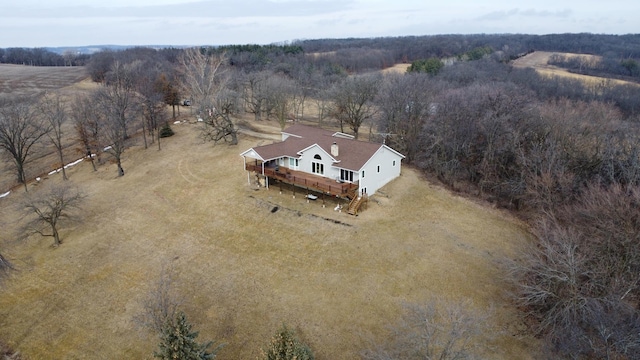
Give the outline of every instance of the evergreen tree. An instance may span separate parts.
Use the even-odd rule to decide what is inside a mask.
[[[294,331],[284,326],[273,336],[267,348],[262,351],[264,360],[313,360],[314,358],[312,351],[309,346],[300,341],[297,337]]]
[[[220,346],[210,352],[207,350],[214,342],[209,342],[201,344],[196,341],[199,332],[192,331],[192,325],[188,322],[184,313],[180,311],[174,320],[167,322],[161,335],[161,340],[158,351],[154,352],[154,357],[164,360],[201,360],[214,359]]]

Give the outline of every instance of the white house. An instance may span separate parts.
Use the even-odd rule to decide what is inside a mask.
[[[351,135],[310,126],[296,124],[282,131],[282,142],[251,148],[240,154],[244,159],[244,165],[248,173],[248,181],[250,181],[249,172],[255,172],[265,179],[265,185],[269,187],[269,181],[277,180],[318,192],[351,199],[356,194],[372,195],[380,188],[401,174],[401,161],[404,156],[386,145],[356,140]]]

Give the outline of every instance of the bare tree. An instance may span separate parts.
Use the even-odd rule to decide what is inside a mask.
[[[262,117],[263,113],[265,113],[267,105],[266,100],[267,94],[265,90],[267,80],[272,74],[267,71],[262,71],[258,72],[253,72],[248,74],[244,74],[243,77],[244,81],[243,96],[245,107],[245,111],[254,114],[254,120],[259,121]]]
[[[211,55],[207,53],[207,49],[202,48],[189,48],[184,51],[180,61],[184,79],[185,92],[191,96],[192,104],[200,115],[206,114],[209,110],[213,108],[215,96],[224,85],[222,67],[227,58],[223,55]]]
[[[513,261],[510,266],[517,289],[515,298],[535,333],[545,338],[556,352],[576,358],[637,358],[640,354],[640,340],[637,335],[640,328],[640,314],[637,307],[640,279],[640,247],[637,242],[640,231],[640,212],[637,206],[640,196],[638,189],[616,187],[604,190],[599,186],[591,186],[577,203],[559,210],[560,217],[549,216],[535,226],[538,243],[528,248],[517,261]]]
[[[427,74],[391,74],[385,77],[376,102],[380,110],[380,115],[378,131],[384,133],[384,137],[387,144],[405,155],[407,163],[412,163],[420,151],[424,151],[424,145],[422,139],[422,130],[430,114],[434,112],[435,102],[436,84]]]
[[[62,171],[63,179],[67,180],[63,150],[63,124],[67,121],[66,104],[62,98],[57,94],[52,95],[45,95],[41,100],[38,108],[42,116],[48,124],[51,131],[47,132],[47,136],[56,149],[60,162]]]
[[[158,278],[154,285],[142,300],[143,311],[133,319],[140,325],[153,331],[159,335],[167,323],[175,319],[179,307],[183,302],[178,293],[176,287],[176,275],[172,266],[163,266],[161,270]]]
[[[268,94],[266,100],[272,116],[276,118],[282,130],[286,126],[286,122],[293,109],[294,100],[293,95],[294,84],[293,81],[285,77],[276,75],[269,78],[266,83],[267,93]]]
[[[168,115],[165,108],[165,104],[169,104],[174,106],[174,119],[175,117],[175,105],[178,101],[178,94],[172,82],[168,81],[166,76],[156,64],[150,63],[144,66],[140,74],[138,74],[137,90],[141,97],[141,110],[143,118],[142,124],[145,149],[147,148],[147,133],[151,136],[151,144],[157,140],[158,150],[161,150],[159,128],[168,122]]]
[[[222,141],[227,142],[231,145],[238,145],[237,133],[237,129],[232,120],[232,116],[237,112],[237,94],[229,90],[224,90],[217,94],[215,105],[204,117],[203,126],[201,134],[202,138],[206,141],[212,141],[215,143]]]
[[[157,141],[158,150],[161,150],[160,135],[160,127],[167,124],[168,118],[163,102],[159,94],[146,96],[145,97],[142,103],[142,111],[146,130],[151,136],[152,142]],[[146,139],[145,144],[146,146]]]
[[[138,101],[136,91],[135,93],[136,75],[139,70],[140,63],[136,62],[128,64],[122,64],[116,60],[107,76],[106,86],[101,87],[96,93],[96,97],[100,110],[109,121],[116,122],[122,129],[122,135],[125,140],[129,137],[128,130],[131,123],[135,121],[138,109],[137,108]]]
[[[340,122],[341,131],[344,132],[345,123],[352,131],[357,140],[360,127],[364,122],[373,118],[377,111],[373,103],[380,85],[381,77],[376,75],[361,75],[347,78],[343,82],[336,84],[331,92],[331,99],[333,103],[330,114]]]
[[[124,171],[122,165],[122,156],[126,148],[128,137],[129,139],[128,131],[129,125],[135,121],[139,112],[139,99],[134,87],[136,82],[135,74],[140,64],[139,63],[123,64],[116,62],[113,66],[111,71],[108,75],[107,85],[100,88],[94,93],[95,102],[103,118],[103,124],[101,124],[101,135],[103,138],[104,151],[112,155],[117,165],[118,171],[118,176],[124,176]]]
[[[32,150],[34,145],[38,143],[51,129],[46,122],[34,114],[33,104],[26,102],[9,102],[0,105],[0,148],[10,155],[13,161],[17,175],[17,180],[24,185],[25,191],[28,191],[25,173],[25,167],[31,159]]]
[[[401,359],[405,360],[420,359],[437,359],[446,360],[479,358],[485,344],[491,337],[492,332],[485,328],[484,324],[487,316],[474,313],[466,303],[452,303],[439,299],[434,299],[424,304],[405,304],[402,318],[392,327],[387,341],[380,344],[372,344],[370,348],[362,352],[362,358],[369,360],[390,360]]]
[[[79,151],[83,154],[88,157],[91,162],[94,171],[97,171],[94,157],[96,157],[98,162],[100,161],[100,155],[102,151],[100,147],[100,126],[102,114],[96,109],[95,97],[81,96],[77,96],[71,104],[71,116],[73,120],[75,129],[78,139],[81,143],[82,147]]]
[[[199,117],[205,121],[202,130],[202,138],[216,142],[223,140],[233,145],[237,145],[237,129],[231,117],[235,112],[237,107],[235,94],[232,90],[224,91],[227,79],[222,69],[226,59],[226,55],[212,55],[207,53],[206,49],[192,48],[185,51],[181,60],[184,79],[184,85],[188,93],[192,95],[193,102]]]
[[[125,130],[117,117],[106,117],[104,122],[101,126],[100,134],[102,138],[102,144],[108,145],[103,150],[112,156],[117,166],[118,176],[124,176],[125,172],[122,166],[122,157],[125,151],[127,142]]]
[[[46,237],[54,237],[54,247],[59,246],[62,242],[59,232],[60,221],[69,218],[72,211],[79,208],[84,197],[79,191],[73,189],[68,185],[54,185],[43,190],[44,192],[28,196],[23,205],[26,214],[34,217],[25,224],[24,228],[28,234],[36,233]]]

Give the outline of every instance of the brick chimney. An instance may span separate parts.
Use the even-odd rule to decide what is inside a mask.
[[[338,157],[339,155],[339,148],[336,142],[333,142],[332,146],[331,144],[331,155],[334,157]]]

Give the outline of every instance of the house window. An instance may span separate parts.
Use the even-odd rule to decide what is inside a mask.
[[[340,180],[345,181],[353,182],[353,171],[345,170],[346,169],[341,169],[340,178]]]
[[[284,166],[284,158],[279,158],[278,161],[279,159],[279,164],[280,166]]]
[[[380,173],[380,165],[378,165],[377,168],[377,173]]]
[[[315,156],[314,154],[314,159],[321,160],[322,160],[321,156],[317,154]]]
[[[315,162],[312,162],[312,173],[314,173],[322,175],[324,174],[324,164]]]
[[[366,171],[362,170],[361,178],[364,178],[365,176],[365,172]]]
[[[289,158],[289,168],[295,169],[297,168],[299,164],[299,160],[294,158]]]
[[[393,161],[393,167],[397,166],[396,165],[396,161],[394,159]]]

